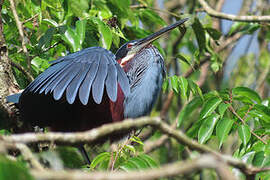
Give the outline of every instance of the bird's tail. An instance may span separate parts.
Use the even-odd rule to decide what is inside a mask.
[[[15,93],[17,94],[10,95],[6,97],[7,102],[12,103],[18,104],[19,103],[19,99],[21,95],[21,93]]]

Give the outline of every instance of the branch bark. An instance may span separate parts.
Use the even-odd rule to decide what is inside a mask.
[[[209,168],[217,170],[219,175],[223,179],[227,179],[234,180],[235,178],[230,171],[225,174],[219,173],[219,168],[222,161],[220,161],[213,156],[209,155],[203,155],[203,156],[190,160],[168,164],[156,169],[151,169],[138,171],[124,172],[118,171],[112,172],[114,171],[108,172],[85,172],[76,170],[62,171],[53,171],[49,170],[40,172],[41,171],[32,170],[31,173],[34,177],[38,179],[53,180],[67,180],[65,179],[73,180],[78,179],[83,180],[87,180],[91,179],[100,180],[98,179],[107,180],[111,179],[124,180],[128,179],[131,180],[139,180],[137,179],[146,180],[157,179],[161,178],[170,177],[187,174],[202,169]]]
[[[13,15],[15,19],[16,25],[18,29],[21,40],[22,46],[23,51],[26,56],[27,60],[27,66],[30,71],[31,67],[31,59],[30,59],[28,51],[26,47],[26,41],[23,30],[23,26],[20,20],[19,19],[15,6],[14,0],[9,0],[10,4],[10,7],[12,11]]]
[[[258,168],[247,164],[240,160],[234,158],[230,156],[226,156],[212,149],[205,145],[201,144],[194,140],[186,136],[182,131],[174,129],[167,124],[161,121],[161,119],[157,117],[143,117],[136,119],[129,119],[122,122],[104,125],[98,128],[93,129],[89,131],[72,133],[56,133],[52,132],[48,133],[29,133],[21,134],[6,136],[0,136],[0,140],[1,140],[7,143],[27,143],[49,142],[59,144],[64,144],[75,145],[85,143],[90,143],[95,141],[98,139],[106,136],[109,137],[112,133],[129,130],[136,128],[140,128],[149,125],[159,130],[163,133],[169,136],[174,138],[181,144],[188,146],[190,149],[197,150],[198,152],[210,154],[214,156],[228,164],[239,169],[244,173],[248,175],[253,174],[264,171],[270,170],[270,167],[262,168]]]
[[[18,149],[20,152],[22,156],[25,161],[29,161],[32,167],[36,170],[43,171],[44,169],[43,167],[36,158],[31,151],[25,144],[19,143],[8,143],[1,141],[0,142],[1,147],[7,150],[13,150]]]
[[[233,21],[251,22],[270,22],[270,16],[248,16],[240,16],[219,12],[210,7],[205,0],[198,0],[201,5],[204,9],[210,16],[218,18],[225,19]]]

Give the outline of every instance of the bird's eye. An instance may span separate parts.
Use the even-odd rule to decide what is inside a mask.
[[[133,44],[132,43],[128,43],[130,44],[127,44],[127,48],[129,49],[132,48]]]

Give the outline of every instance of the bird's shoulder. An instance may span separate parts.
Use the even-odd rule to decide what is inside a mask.
[[[67,55],[59,58],[56,60],[50,62],[51,65],[57,64],[57,63],[65,61],[70,61],[84,63],[90,63],[94,62],[99,63],[99,60],[101,63],[105,63],[109,64],[111,63],[115,64],[117,62],[116,59],[115,55],[110,51],[104,48],[100,47],[96,46],[98,47],[89,47],[73,53]]]

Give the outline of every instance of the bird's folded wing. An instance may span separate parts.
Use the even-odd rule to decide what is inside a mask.
[[[124,71],[117,62],[113,53],[101,47],[90,47],[58,59],[52,62],[52,66],[47,69],[41,74],[27,87],[23,93],[27,93],[31,92],[36,93],[46,93],[44,94],[53,93],[54,100],[59,100],[66,91],[66,99],[71,105],[75,100],[76,96],[79,96],[80,101],[85,105],[87,104],[91,92],[94,100],[97,104],[101,103],[104,91],[104,87],[106,87],[106,92],[108,96],[112,101],[116,101],[117,97],[117,88],[119,84],[125,96],[130,92],[130,89],[128,79]]]

